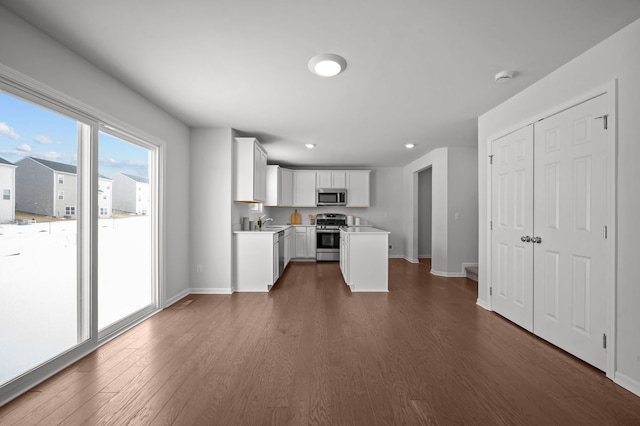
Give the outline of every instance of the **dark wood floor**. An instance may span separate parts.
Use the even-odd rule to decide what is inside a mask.
[[[640,424],[640,398],[615,385],[601,373],[495,315],[476,306],[476,283],[463,278],[445,279],[429,275],[429,266],[391,259],[389,294],[351,294],[342,281],[337,263],[292,263],[270,294],[196,295],[187,297],[0,409],[0,425],[91,425],[95,424],[220,425],[296,425],[315,424],[340,425],[463,424],[516,425],[585,425]]]

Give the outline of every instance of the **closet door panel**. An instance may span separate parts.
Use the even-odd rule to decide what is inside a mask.
[[[534,233],[542,241],[533,245],[534,285],[534,333],[602,370],[606,369],[606,352],[603,346],[603,336],[607,331],[607,276],[608,252],[602,229],[608,222],[608,144],[603,122],[597,118],[607,113],[607,97],[603,95],[535,123],[534,214]]]

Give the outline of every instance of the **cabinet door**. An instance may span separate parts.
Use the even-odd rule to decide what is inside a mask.
[[[370,179],[370,171],[349,171],[347,174],[347,207],[369,207],[370,205],[369,187]]]
[[[301,171],[295,170],[293,173],[294,180],[293,185],[293,205],[296,207],[316,207],[316,171]]]
[[[267,164],[267,155],[256,142],[254,149],[254,199],[257,201],[265,201],[266,199]]]
[[[307,257],[311,258],[315,258],[316,256],[316,228],[314,227],[308,227],[306,232],[307,246]]]
[[[281,169],[281,174],[280,187],[280,206],[293,206],[293,171],[288,169]]]
[[[318,171],[317,174],[317,188],[332,188],[332,173],[330,172],[322,171]]]
[[[307,236],[305,228],[296,228],[295,241],[295,258],[304,258],[308,257],[307,254]]]
[[[331,177],[332,181],[332,188],[338,188],[342,189],[347,187],[346,178],[346,172],[344,171],[340,171],[338,172],[332,172]]]

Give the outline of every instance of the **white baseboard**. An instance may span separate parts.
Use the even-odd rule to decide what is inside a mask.
[[[616,372],[614,376],[614,382],[622,387],[639,396],[640,396],[640,382],[625,375],[621,373]]]
[[[478,297],[476,304],[486,310],[491,311],[491,310],[487,302],[488,301],[483,300],[479,298]]]
[[[433,275],[444,277],[452,278],[459,277],[466,277],[466,273],[452,272],[445,272],[437,271],[433,269],[429,272]]]
[[[190,294],[190,289],[185,289],[179,293],[175,296],[174,296],[169,299],[165,300],[164,306],[161,308],[167,308]]]
[[[189,292],[191,294],[203,294],[224,295],[228,295],[233,293],[232,289],[230,288],[191,288]]]
[[[418,259],[413,259],[403,255],[402,258],[403,258],[407,261],[411,263],[419,263]]]
[[[390,258],[399,258],[404,259],[405,257],[404,255],[398,254],[391,254],[387,257]]]

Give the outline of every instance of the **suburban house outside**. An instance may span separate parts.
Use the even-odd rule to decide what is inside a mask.
[[[150,189],[148,177],[137,176],[124,173],[118,173],[113,176],[113,209],[128,213],[133,213],[141,215],[147,215],[150,209]]]
[[[52,217],[58,217],[75,218],[77,214],[77,166],[31,157],[26,157],[17,162],[16,177],[16,193],[15,210],[24,212]],[[100,217],[107,217],[111,215],[112,181],[104,176],[99,176],[99,191],[101,190],[99,199]]]
[[[98,181],[98,196],[99,218],[107,218],[112,216],[113,190],[113,180],[100,175]]]
[[[0,223],[12,223],[15,219],[15,171],[17,166],[10,162],[0,157]]]
[[[53,217],[75,217],[77,202],[77,166],[31,157],[26,157],[17,162],[16,179],[16,210],[29,213]]]

